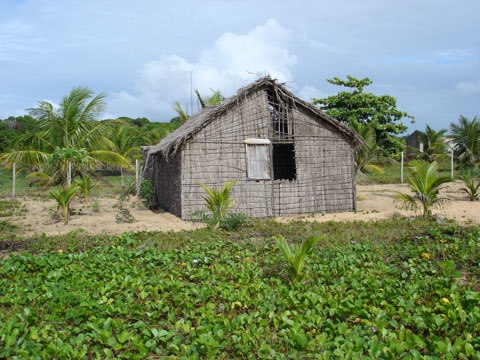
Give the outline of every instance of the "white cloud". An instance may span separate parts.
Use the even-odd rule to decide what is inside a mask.
[[[462,81],[455,84],[455,89],[461,93],[463,94],[467,94],[480,92],[480,81]]]
[[[264,25],[258,26],[246,34],[225,33],[217,39],[211,48],[203,51],[197,60],[192,62],[177,55],[164,56],[157,60],[144,64],[140,72],[139,78],[136,82],[134,93],[123,91],[113,94],[108,111],[118,115],[147,116],[152,120],[167,121],[175,115],[171,107],[172,103],[177,99],[182,104],[190,104],[190,77],[192,73],[193,88],[198,88],[201,94],[210,95],[212,90],[220,90],[224,96],[232,95],[237,89],[256,79],[260,75],[267,74],[281,81],[292,81],[291,69],[297,61],[296,56],[290,53],[288,46],[291,39],[290,31],[280,25],[276,20],[270,19]]]

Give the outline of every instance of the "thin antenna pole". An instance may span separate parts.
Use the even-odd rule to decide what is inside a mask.
[[[190,77],[191,93],[191,110],[193,116],[193,74],[191,71]]]

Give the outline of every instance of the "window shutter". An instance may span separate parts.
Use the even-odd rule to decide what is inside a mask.
[[[266,139],[245,139],[246,148],[247,168],[247,175],[249,179],[256,180],[267,180],[271,179],[270,172],[270,140]]]

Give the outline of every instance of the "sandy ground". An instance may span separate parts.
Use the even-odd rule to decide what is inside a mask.
[[[74,212],[68,225],[64,225],[63,222],[52,218],[51,214],[55,209],[54,201],[43,201],[24,198],[18,200],[27,208],[27,212],[20,215],[15,215],[7,219],[21,227],[21,235],[30,236],[43,233],[50,235],[65,233],[78,229],[82,229],[91,234],[98,234],[102,233],[115,234],[126,232],[150,231],[189,230],[201,227],[202,225],[184,221],[167,212],[152,212],[139,203],[131,201],[125,206],[136,220],[132,223],[117,223],[115,219],[118,209],[112,207],[118,200],[109,198],[96,199],[100,206],[98,212],[94,212],[91,206],[86,206],[81,200],[75,200],[72,206]],[[314,216],[302,216],[305,220],[328,221],[346,221],[361,220],[366,221],[389,218],[396,215],[413,216],[412,212],[401,211],[394,206],[393,195],[399,192],[409,192],[408,186],[399,184],[390,184],[386,185],[357,185],[357,212],[344,213],[318,214]],[[442,195],[453,200],[447,206],[434,212],[442,217],[454,219],[461,223],[471,223],[480,224],[480,202],[470,202],[464,193],[459,190],[462,186],[462,182],[449,183],[442,191]],[[277,219],[281,221],[288,221],[299,217],[286,217]]]

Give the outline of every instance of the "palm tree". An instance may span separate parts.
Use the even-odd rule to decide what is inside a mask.
[[[142,139],[139,132],[136,128],[129,126],[123,126],[120,124],[114,124],[109,129],[106,141],[108,143],[110,150],[130,160],[132,160],[140,158],[142,153],[140,147],[140,143]],[[124,166],[120,166],[121,177],[122,181],[122,186],[124,186],[123,170]],[[134,168],[131,164],[127,167]]]
[[[480,122],[476,116],[471,121],[463,116],[461,114],[457,124],[450,124],[450,131],[451,133],[450,137],[453,141],[455,143],[454,148],[455,155],[468,167],[472,167],[480,161]]]
[[[0,155],[0,163],[11,164],[15,163],[19,165],[35,167],[43,171],[53,173],[52,180],[65,173],[66,163],[70,162],[75,166],[92,166],[99,162],[109,163],[118,166],[130,166],[130,162],[123,156],[107,149],[104,135],[107,124],[98,122],[96,120],[105,107],[104,94],[94,95],[92,91],[84,87],[75,87],[68,95],[64,96],[58,108],[48,101],[40,101],[36,108],[28,109],[31,115],[39,120],[38,128],[35,132],[21,135],[13,141],[10,152]],[[54,154],[58,155],[55,161],[51,161]]]
[[[195,92],[197,96],[198,100],[201,105],[202,109],[206,108],[208,106],[214,105],[219,103],[223,100],[223,96],[221,95],[220,91],[213,91],[213,95],[209,97],[205,98],[203,98],[200,94],[198,89],[194,89]]]
[[[172,118],[170,122],[176,124],[181,125],[185,123],[190,117],[190,116],[185,113],[180,104],[178,101],[175,101],[173,105],[173,110],[179,115],[176,117]]]
[[[400,208],[407,210],[411,210],[421,212],[424,218],[431,217],[432,214],[431,209],[434,207],[441,207],[450,200],[439,197],[439,192],[442,188],[441,185],[451,181],[449,176],[439,176],[438,171],[438,165],[435,161],[431,163],[419,162],[411,169],[412,171],[411,175],[407,178],[407,182],[411,185],[411,191],[416,194],[413,196],[401,193],[394,196],[400,205]]]
[[[417,158],[431,163],[436,160],[439,160],[446,155],[447,149],[447,145],[443,139],[447,131],[446,129],[442,129],[438,131],[433,130],[429,125],[426,125],[425,131],[418,131],[418,138],[421,144],[423,144],[423,149],[412,148]]]
[[[356,148],[354,157],[355,161],[355,167],[354,165],[355,175],[358,171],[363,172],[368,171],[372,172],[383,173],[382,169],[372,163],[382,160],[382,151],[376,141],[376,134],[374,129],[369,123],[361,123],[353,119],[350,122],[350,128],[356,132],[366,143]]]

